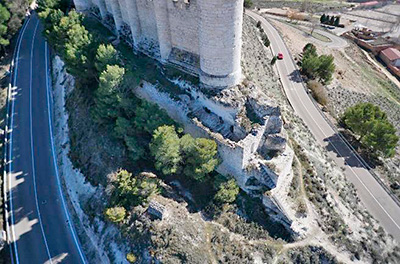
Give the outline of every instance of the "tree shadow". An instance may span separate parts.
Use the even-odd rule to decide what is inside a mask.
[[[360,159],[341,138],[337,132],[333,136],[325,138],[324,141],[328,143],[327,148],[327,150],[336,153],[337,157],[340,157],[345,159],[345,164],[350,166],[353,167],[364,167],[363,163]]]
[[[296,69],[297,70],[295,70],[291,73],[289,75],[289,79],[294,82],[298,83],[302,83],[303,81],[302,77],[301,76],[300,71]]]

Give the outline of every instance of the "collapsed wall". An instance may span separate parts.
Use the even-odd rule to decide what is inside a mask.
[[[154,57],[165,63],[175,64],[191,73],[198,75],[205,86],[212,87],[226,87],[233,86],[239,83],[242,77],[240,61],[241,55],[243,11],[243,0],[159,0],[155,1],[145,0],[73,0],[78,11],[89,11],[98,15],[103,22],[113,27],[116,34],[127,39],[134,48]]]
[[[267,105],[266,102],[272,104],[261,95],[254,86],[248,96],[238,95],[239,87],[223,91],[219,94],[211,98],[207,97],[194,87],[181,81],[175,81],[182,89],[182,93],[173,100],[168,93],[162,92],[156,86],[143,81],[135,90],[136,95],[145,100],[155,103],[165,110],[175,120],[184,126],[185,133],[189,133],[194,137],[201,137],[213,139],[217,144],[221,163],[216,170],[223,175],[234,177],[240,188],[250,195],[261,199],[272,218],[291,228],[293,216],[290,206],[285,199],[293,176],[291,168],[294,155],[293,150],[286,144],[286,134],[282,126],[279,107],[272,105]],[[242,117],[243,108],[252,104],[253,110],[262,119],[259,124],[254,123],[246,132],[241,123],[246,117]],[[271,143],[270,137],[279,138],[279,143],[275,142]]]

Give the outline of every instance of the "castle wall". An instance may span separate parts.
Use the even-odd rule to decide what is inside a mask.
[[[118,0],[121,12],[122,17],[122,21],[126,24],[129,25],[129,16],[127,10],[127,4],[126,2],[130,0]]]
[[[154,7],[153,2],[154,4],[154,1],[142,0],[136,0],[138,14],[141,31],[141,41],[153,43],[158,43],[158,35],[156,19]]]
[[[169,18],[170,30],[169,34],[171,35],[172,46],[185,51],[195,54],[199,54],[199,11],[197,4],[198,0],[191,0],[189,5],[183,1],[185,0],[178,0],[177,2],[171,1],[167,1]]]
[[[100,10],[100,14],[102,18],[102,19],[106,19],[105,18],[107,14],[107,10],[106,7],[105,0],[94,0],[95,4],[98,8]]]
[[[199,35],[200,49],[200,64],[201,72],[200,79],[202,82],[211,86],[227,86],[237,84],[241,78],[241,67],[240,63],[241,55],[241,42],[243,14],[243,0],[203,0],[198,2],[201,14]]]
[[[170,32],[170,27],[168,13],[168,7],[167,1],[155,1],[154,3],[156,20],[158,37],[160,52],[161,59],[164,61],[167,61],[170,53],[172,49],[171,37]]]
[[[113,15],[115,24],[115,29],[116,27],[117,32],[121,29],[122,25],[122,16],[120,6],[118,0],[109,0],[111,6],[111,10]]]
[[[128,23],[130,27],[133,41],[133,45],[137,48],[140,41],[140,37],[141,33],[139,17],[137,6],[136,2],[131,0],[125,0],[127,5],[127,11],[129,18],[129,23]]]
[[[100,10],[102,17],[106,17],[106,11],[112,15],[117,33],[121,33],[121,28],[126,24],[130,26],[134,46],[141,49],[146,53],[165,62],[169,61],[184,67],[191,72],[199,74],[200,81],[207,86],[214,87],[222,87],[233,86],[241,82],[241,67],[240,63],[241,53],[243,10],[243,0],[93,0]],[[78,11],[85,11],[92,5],[91,0],[74,0]]]

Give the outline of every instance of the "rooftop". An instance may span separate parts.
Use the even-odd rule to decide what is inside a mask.
[[[382,51],[380,52],[391,61],[393,61],[399,59],[400,59],[400,51],[394,48],[388,48]]]

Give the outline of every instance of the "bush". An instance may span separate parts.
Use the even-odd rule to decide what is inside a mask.
[[[257,28],[261,29],[261,21],[258,21],[256,25]]]
[[[158,180],[155,178],[148,178],[145,174],[141,174],[134,178],[132,174],[125,170],[119,170],[119,171],[109,176],[111,185],[113,186],[113,191],[111,195],[111,204],[121,206],[128,209],[132,206],[136,206],[142,204],[147,203],[149,198],[153,195],[158,194],[160,190],[158,184]]]
[[[312,80],[307,82],[307,87],[311,90],[312,94],[312,95],[316,100],[318,103],[325,106],[328,102],[328,97],[324,88],[322,84],[316,81]]]
[[[135,263],[137,259],[135,255],[131,252],[132,253],[128,253],[126,256],[127,261],[130,263]]]
[[[126,211],[124,207],[114,207],[106,209],[105,213],[104,213],[107,219],[108,220],[114,223],[118,223],[124,220],[124,219],[126,215]]]
[[[244,7],[246,8],[250,8],[254,5],[253,4],[252,0],[244,0]]]
[[[236,199],[236,198],[239,193],[239,188],[234,179],[231,179],[227,181],[220,184],[218,188],[218,191],[214,197],[215,201],[220,204],[225,203],[233,203]]]

